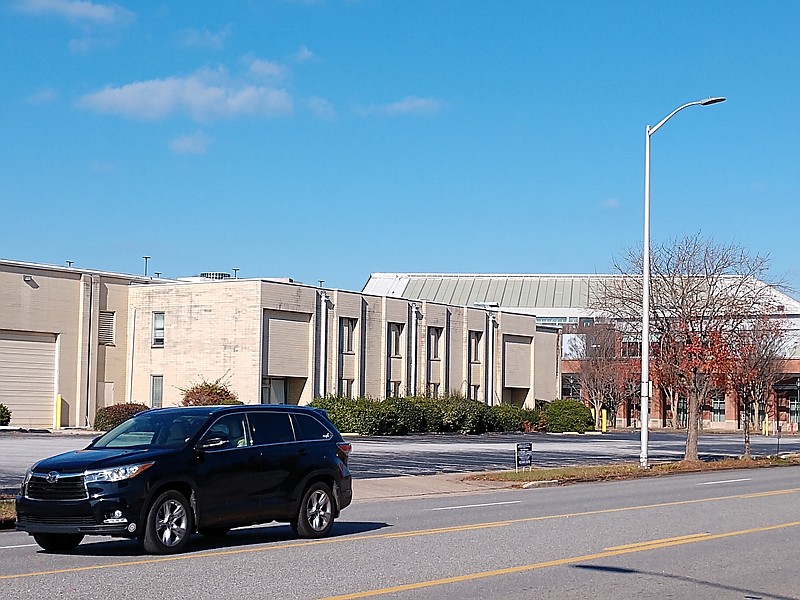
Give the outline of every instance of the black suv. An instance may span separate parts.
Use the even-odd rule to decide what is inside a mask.
[[[236,405],[153,409],[141,412],[93,441],[87,448],[44,459],[29,469],[16,500],[17,529],[29,532],[46,551],[63,552],[74,549],[87,534],[136,538],[149,553],[165,554],[183,551],[193,531],[212,536],[225,535],[231,528],[273,521],[288,522],[299,537],[318,538],[328,534],[336,517],[352,500],[351,476],[347,464],[350,448],[322,410],[286,405]]]

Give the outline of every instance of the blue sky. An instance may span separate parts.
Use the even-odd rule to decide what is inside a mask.
[[[642,240],[645,129],[687,101],[726,95],[727,103],[683,110],[652,137],[652,242],[697,233],[771,257],[772,275],[800,290],[800,150],[800,1],[610,2],[360,0],[194,2],[10,0],[0,4],[0,204],[3,212],[0,257],[140,274],[147,254],[150,271],[169,278],[238,267],[240,277],[290,277],[302,282],[358,291],[372,272],[609,273],[613,257]]]

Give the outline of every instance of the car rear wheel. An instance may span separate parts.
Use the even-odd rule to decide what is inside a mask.
[[[44,533],[33,534],[34,539],[38,545],[48,552],[58,553],[63,552],[69,552],[79,545],[84,538],[84,534],[66,534]]]
[[[329,534],[334,521],[334,503],[330,488],[322,482],[318,482],[311,485],[305,492],[299,507],[297,519],[291,523],[292,528],[298,537],[307,538],[321,538]]]
[[[191,508],[186,498],[180,493],[176,491],[167,491],[160,495],[151,506],[147,516],[142,544],[146,552],[153,554],[170,554],[182,551],[188,544],[193,527],[193,517]]]

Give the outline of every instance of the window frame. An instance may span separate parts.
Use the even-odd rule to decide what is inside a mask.
[[[153,311],[152,314],[151,337],[151,347],[158,348],[163,348],[165,345],[165,312],[161,311]],[[160,317],[160,327],[156,324]],[[160,332],[160,336],[156,336],[158,332]]]

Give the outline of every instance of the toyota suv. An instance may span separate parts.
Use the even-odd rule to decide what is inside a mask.
[[[297,536],[314,539],[328,535],[335,519],[352,500],[351,475],[347,465],[350,448],[322,410],[288,405],[234,405],[152,409],[137,414],[93,441],[87,448],[40,460],[29,469],[16,499],[17,529],[28,532],[45,551],[66,552],[75,548],[87,534],[136,538],[147,552],[159,555],[184,551],[193,532],[211,536],[225,535],[231,528],[275,521],[288,522]]]

